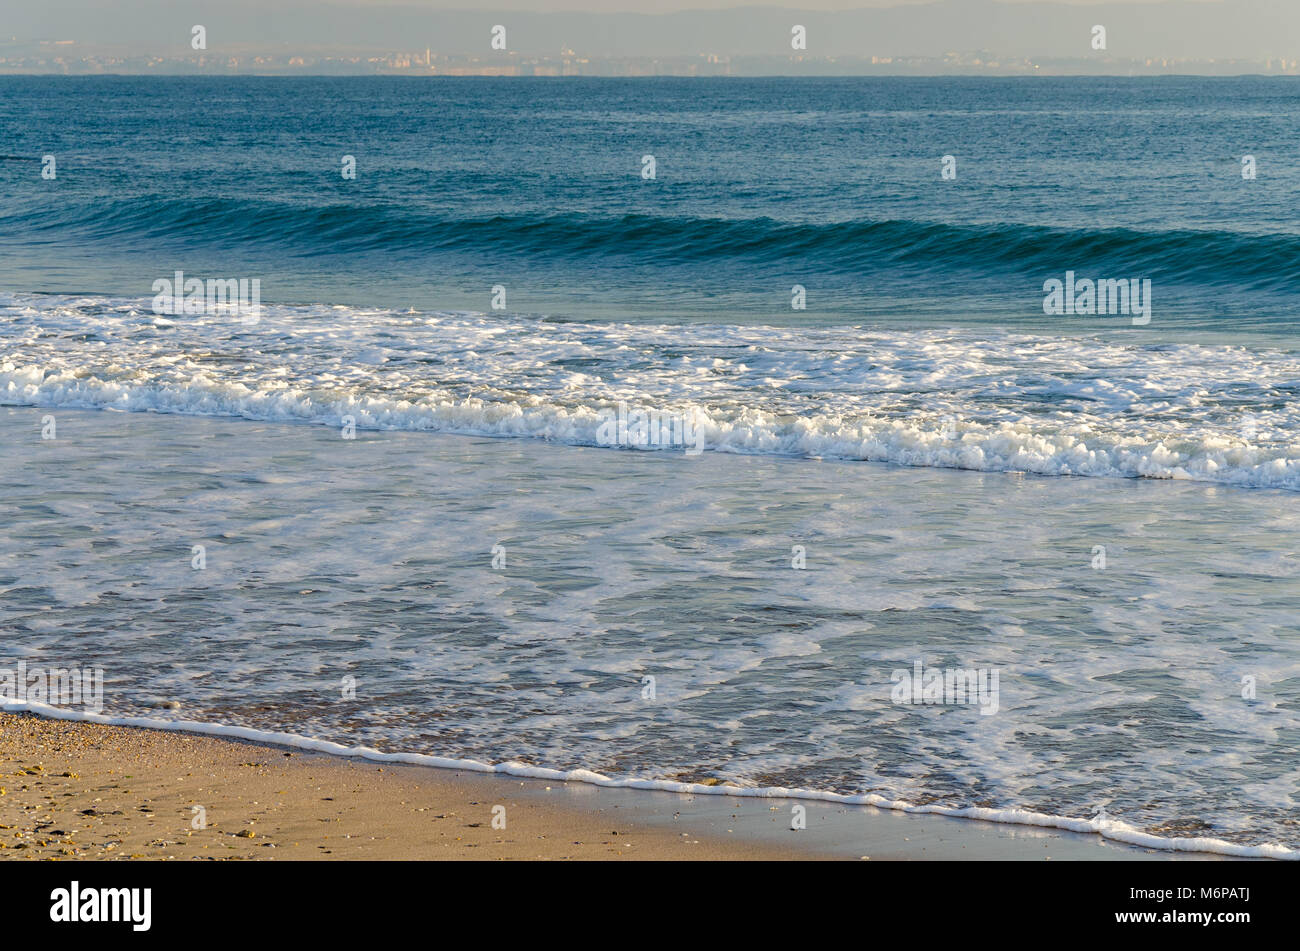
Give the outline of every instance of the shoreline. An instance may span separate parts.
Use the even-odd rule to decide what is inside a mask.
[[[529,789],[526,781],[430,767],[386,764],[224,737],[42,717],[36,714],[0,712],[0,859],[309,860],[323,859],[442,860],[556,859],[780,859],[818,856],[628,824],[616,812],[618,805],[586,811],[547,801],[545,790]],[[505,829],[494,828],[495,817],[504,816]]]
[[[170,729],[47,717],[33,712],[0,712],[0,858],[57,859],[440,859],[719,860],[880,859],[1088,860],[1233,859],[1225,854],[1140,848],[1088,833],[806,799],[649,790],[369,759],[255,740]],[[790,829],[793,805],[806,810],[807,829]]]
[[[893,803],[881,796],[838,796],[817,791],[818,779],[804,780],[809,789],[786,789],[778,786],[740,789],[715,784],[728,776],[712,776],[707,772],[689,774],[706,777],[707,786],[668,781],[614,780],[579,769],[577,773],[518,764],[491,765],[477,761],[399,752],[390,755],[375,751],[365,755],[385,766],[405,760],[424,769],[437,767],[437,776],[446,777],[449,770],[503,783],[502,789],[531,789],[539,783],[554,782],[556,800],[562,795],[575,811],[584,815],[592,803],[620,802],[620,817],[635,812],[645,826],[659,825],[664,815],[722,839],[761,839],[779,853],[817,851],[858,860],[864,855],[894,859],[967,859],[1035,859],[1040,858],[1100,859],[1194,857],[1273,857],[1296,860],[1300,852],[1266,844],[1239,844],[1201,837],[1201,832],[1218,828],[1209,822],[1166,821],[1162,826],[1131,826],[1122,821],[1098,822],[1089,819],[1089,804],[1067,795],[1057,799],[1027,798],[1020,801],[1040,805],[1041,814],[1020,809],[946,808],[936,804]],[[96,468],[99,482],[111,487],[123,481],[122,466],[129,466],[134,456],[120,448],[135,439],[168,453],[199,448],[196,439],[237,439],[240,447],[253,447],[246,453],[231,457],[234,472],[260,472],[269,465],[271,451],[283,452],[285,444],[258,438],[263,433],[283,434],[279,427],[255,426],[251,431],[237,421],[198,417],[157,417],[141,414],[81,410],[60,412],[60,442],[27,443],[16,439],[16,446],[39,445],[32,458],[41,462],[30,471],[50,476],[19,484],[17,498],[46,499],[53,490],[71,492],[77,499],[87,499],[85,474],[69,480],[59,464],[61,459],[73,459],[64,449],[65,442],[72,442],[73,451],[90,446],[92,458],[110,460],[105,473]],[[353,734],[336,724],[308,725],[297,717],[251,717],[260,730],[219,724],[228,718],[210,711],[213,722],[183,720],[181,713],[145,712],[173,699],[174,691],[149,679],[130,675],[114,684],[116,695],[127,699],[136,716],[123,718],[88,716],[91,721],[151,728],[240,737],[259,744],[287,743],[292,747],[341,756],[360,754],[358,748],[304,738],[303,734],[323,734],[346,738]],[[427,472],[414,464],[429,458],[422,434],[392,433],[383,442],[383,472],[400,481]],[[241,492],[245,500],[272,498],[272,505],[284,518],[302,510],[304,503],[294,494],[301,481],[229,478],[227,491]],[[155,545],[142,548],[133,542],[129,547],[143,563],[156,566],[149,589],[160,591],[194,588],[190,574],[192,567],[184,557],[160,556]],[[504,440],[470,437],[466,447],[484,451],[473,459],[473,467],[485,471],[499,465],[499,460],[531,460],[533,456],[515,452],[514,440]],[[904,485],[939,488],[962,487],[970,493],[970,474],[908,468],[901,476]],[[1192,494],[1198,497],[1210,488],[1197,485],[1153,486],[1133,481],[1104,498],[1161,499],[1170,494]],[[265,564],[269,553],[261,550],[255,533],[225,553],[226,564]],[[148,645],[126,638],[129,650],[152,651],[179,664],[186,656],[186,646],[178,640],[150,638]],[[537,448],[549,464],[553,452],[561,474],[584,475],[584,453],[570,453],[562,448]],[[621,457],[615,453],[606,453],[615,475],[632,473],[648,464],[667,465],[669,457]],[[77,643],[78,659],[84,665],[117,663],[117,647],[110,653],[107,644]],[[165,534],[188,541],[197,522],[186,522],[173,512],[161,524]],[[795,802],[805,805],[810,823],[800,836],[789,835],[790,809]],[[111,573],[98,575],[84,561],[72,567],[85,573],[77,583],[91,577],[108,591],[121,582]],[[302,427],[307,447],[338,446],[331,434]],[[577,564],[554,576],[559,582],[581,581],[589,570]],[[11,421],[34,420],[36,408],[10,408],[0,414]],[[779,473],[784,463],[746,463],[765,479]],[[205,586],[215,591],[230,591],[234,576],[215,575]],[[35,712],[54,717],[80,716],[67,708],[52,708],[32,703]],[[582,757],[582,749],[562,758],[569,763],[604,761],[601,752]],[[1003,474],[988,474],[1005,490],[1018,489],[1022,483]],[[283,595],[319,594],[294,587],[284,592],[274,585],[268,589],[273,600]],[[1051,498],[1060,498],[1063,492],[1051,478],[1040,482]],[[307,603],[290,595],[282,607],[299,613]],[[315,543],[317,551],[327,551],[336,540],[327,533]],[[225,526],[219,523],[205,526],[208,537],[224,537]],[[851,603],[856,610],[878,612],[881,605],[869,601]],[[73,538],[91,538],[91,529],[73,522]],[[541,546],[532,553],[551,551],[551,563],[560,564],[559,547]],[[704,457],[691,471],[708,473],[715,461]],[[500,746],[490,743],[477,745],[482,754],[488,756]],[[777,822],[774,803],[784,803],[784,822]],[[1182,601],[1183,591],[1176,585],[1167,594]],[[496,728],[480,716],[477,725],[490,731]],[[27,709],[22,704],[0,704],[0,709]],[[421,565],[418,575],[429,578],[429,566]],[[714,474],[711,483],[702,480],[701,485],[717,485],[721,476]],[[788,596],[800,596],[801,588],[789,587]],[[114,504],[107,492],[99,492],[105,504]],[[1148,568],[1148,574],[1158,574],[1159,561]],[[335,611],[339,604],[325,604],[321,611]],[[189,421],[191,426],[173,426],[178,418]],[[907,756],[906,747],[895,747],[896,755]],[[335,566],[324,564],[312,570],[334,570]],[[495,718],[496,724],[508,724],[508,716]],[[976,492],[984,485],[982,477],[974,482]],[[1149,776],[1138,789],[1150,789]],[[51,459],[35,453],[57,452]],[[728,459],[728,480],[735,470]],[[224,443],[227,454],[236,443]],[[621,485],[617,480],[611,477],[607,485]],[[762,815],[762,822],[751,821],[754,815]],[[989,537],[989,526],[984,526],[984,539]],[[1005,796],[1009,802],[1018,802],[1016,796]],[[836,555],[833,546],[824,555]],[[471,750],[460,755],[476,756]],[[907,504],[897,509],[907,513]],[[510,773],[520,773],[513,782]],[[1280,834],[1272,842],[1284,841]],[[124,522],[128,535],[132,527]],[[981,538],[977,530],[971,538]]]

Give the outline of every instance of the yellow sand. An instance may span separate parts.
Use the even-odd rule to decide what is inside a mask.
[[[584,808],[548,800],[546,782],[414,766],[394,766],[199,735],[57,720],[0,712],[0,858],[55,859],[667,859],[806,858],[815,856],[773,845],[685,834],[675,828],[640,828],[624,824],[616,808],[596,794]],[[493,828],[494,806],[504,806],[505,829]]]

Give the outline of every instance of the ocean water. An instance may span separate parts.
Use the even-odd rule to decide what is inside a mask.
[[[1296,536],[1300,482],[1297,171],[1288,159],[1300,85],[1281,80],[234,80],[0,78],[0,423],[5,445],[0,503],[0,664],[103,665],[106,714],[139,717],[177,700],[186,720],[527,770],[586,771],[609,781],[831,796],[1090,829],[1147,845],[1291,856],[1300,848],[1300,593]],[[1079,277],[1151,280],[1151,318],[1044,315],[1043,282]],[[155,280],[188,276],[260,280],[258,319],[155,313]],[[894,703],[894,674],[916,664],[998,672],[998,708]],[[705,451],[609,445],[601,427],[620,404],[692,421]],[[940,156],[956,157],[957,178],[941,178]]]

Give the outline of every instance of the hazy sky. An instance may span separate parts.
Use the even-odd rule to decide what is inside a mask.
[[[613,12],[658,13],[697,10],[721,10],[745,7],[762,7],[817,11],[932,5],[936,0],[787,0],[783,2],[744,2],[740,0],[504,0],[498,3],[474,2],[470,0],[334,0],[338,5],[359,6],[410,6],[433,10],[472,10],[476,8],[498,10],[516,10],[536,12]],[[1115,4],[1115,0],[1057,0],[1060,4],[1071,5]],[[1164,3],[1170,0],[1134,0],[1133,6],[1139,3]],[[1041,0],[1000,0],[1007,3],[1033,3]],[[971,4],[987,0],[970,0]],[[276,0],[268,0],[273,6]]]
[[[539,12],[572,11],[599,12],[631,12],[648,13],[676,11],[734,9],[740,7],[763,7],[820,11],[909,6],[932,4],[936,0],[788,0],[784,2],[744,2],[740,0],[508,0],[498,3],[474,3],[469,0],[337,0],[340,4],[356,6],[413,6],[439,10],[466,10],[478,7],[505,10],[523,10]],[[1114,4],[1116,0],[1056,0],[1065,5]],[[1001,0],[1007,3],[1032,3],[1040,0]],[[1169,0],[1135,0],[1135,3],[1161,3]]]
[[[1021,57],[1077,57],[1090,55],[1089,32],[1095,23],[1104,24],[1109,34],[1108,55],[1131,60],[1166,57],[1188,61],[1300,58],[1300,0],[797,0],[745,5],[729,0],[183,0],[0,0],[0,41],[69,40],[79,49],[101,46],[140,55],[188,55],[191,24],[204,24],[213,54],[256,50],[415,51],[425,47],[444,54],[487,53],[489,27],[499,21],[510,25],[510,52],[526,55],[554,54],[568,47],[583,55],[613,57],[688,55],[789,55],[791,22],[807,25],[809,56],[936,56],[948,51],[981,51]]]

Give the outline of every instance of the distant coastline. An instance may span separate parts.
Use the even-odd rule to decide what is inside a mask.
[[[577,76],[1156,75],[1300,74],[1300,51],[1294,47],[1300,12],[1279,0],[1150,0],[1083,4],[1045,0],[865,3],[860,9],[817,10],[738,3],[728,9],[693,9],[690,0],[630,12],[599,4],[583,12],[581,0],[553,12],[485,8],[456,10],[385,0],[375,2],[286,0],[273,6],[251,0],[230,0],[214,10],[210,5],[128,0],[101,9],[82,0],[47,0],[12,12],[0,27],[0,73],[196,74]]]
[[[823,57],[695,55],[653,57],[545,56],[509,55],[498,58],[470,55],[444,55],[401,52],[343,55],[333,53],[180,57],[135,57],[110,54],[54,55],[46,53],[0,56],[0,75],[249,76],[403,76],[417,78],[477,77],[567,78],[728,77],[873,77],[1184,76],[1300,76],[1300,61],[1292,59],[1186,60],[1166,58],[1108,59],[1009,57],[977,52],[936,57],[914,56]]]

